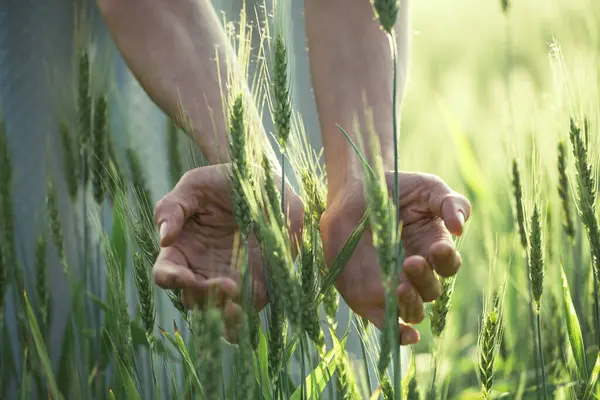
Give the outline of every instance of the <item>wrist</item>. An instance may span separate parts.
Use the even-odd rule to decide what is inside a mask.
[[[327,174],[328,196],[327,203],[330,204],[350,186],[360,185],[364,184],[365,176],[365,170],[360,158],[350,144],[347,142],[338,144],[333,151],[325,151],[325,161]],[[373,167],[378,163],[382,163],[384,171],[394,171],[394,163],[393,144],[384,143],[376,158],[372,153],[361,150],[361,153],[366,160],[369,166]]]

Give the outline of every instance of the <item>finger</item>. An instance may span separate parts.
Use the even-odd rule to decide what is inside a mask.
[[[429,206],[433,214],[441,218],[444,222],[448,230],[453,234],[459,236],[462,234],[465,222],[469,219],[471,211],[471,206],[468,200],[462,195],[452,190],[446,183],[439,179],[431,189],[429,199]]]
[[[438,274],[444,277],[449,277],[456,274],[462,264],[462,259],[460,255],[456,250],[452,241],[439,241],[432,244],[429,253],[429,260]]]
[[[217,277],[215,278],[207,279],[197,278],[186,287],[187,295],[194,299],[194,304],[202,308],[207,306],[211,306],[221,308],[231,299],[236,298],[239,294],[239,287],[235,281],[227,277]]]
[[[225,337],[228,342],[234,344],[238,343],[239,340],[240,326],[243,316],[243,311],[241,306],[235,303],[231,300],[228,300],[223,310],[223,314],[225,331]]]
[[[226,189],[229,182],[226,174],[222,173],[226,170],[226,165],[215,165],[206,167],[196,168],[185,173],[173,190],[163,197],[155,206],[154,215],[155,222],[159,228],[161,245],[164,247],[169,246],[181,231],[187,219],[200,211],[200,207],[203,202],[202,196],[209,191],[217,191]]]
[[[429,264],[426,259],[420,256],[411,256],[404,261],[403,268],[403,272],[407,278],[417,290],[420,296],[424,302],[431,302],[440,296],[442,291],[441,285],[434,273],[433,269]]]
[[[425,310],[423,301],[416,288],[409,282],[404,282],[399,285],[397,291],[399,311],[399,315],[406,323],[418,323],[422,322],[425,316]]]
[[[418,331],[414,328],[410,326],[403,322],[399,321],[399,332],[401,345],[407,345],[416,344],[420,340],[420,336]],[[385,312],[384,307],[372,307],[363,315],[380,330],[383,328],[385,317]]]
[[[196,277],[188,267],[184,257],[175,248],[161,249],[161,251],[153,267],[152,273],[155,283],[159,286],[165,289],[182,289],[194,284],[196,280]]]

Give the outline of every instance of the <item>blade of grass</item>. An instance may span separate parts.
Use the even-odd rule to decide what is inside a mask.
[[[120,382],[122,383],[125,389],[127,399],[136,400],[142,400],[136,386],[135,382],[132,376],[129,368],[119,358],[118,363],[118,374]]]
[[[29,353],[27,342],[24,347],[23,356],[22,376],[22,380],[20,390],[20,396],[21,400],[27,400],[33,394],[30,391],[31,372],[29,366],[28,367],[29,361]]]
[[[258,354],[254,356],[255,375],[261,388],[260,392],[262,397],[267,400],[272,400],[273,398],[271,390],[272,384],[269,379],[268,366],[268,352],[267,339],[261,328],[258,350]]]
[[[579,322],[571,296],[566,275],[561,261],[561,272],[564,304],[564,308],[566,319],[567,331],[573,354],[578,369],[579,379],[586,378],[588,377],[586,357],[585,354],[585,347]]]
[[[325,356],[316,368],[306,377],[305,382],[306,387],[309,387],[313,385],[322,393],[334,372],[336,367],[335,359],[341,348],[338,347],[333,349],[327,354]],[[289,400],[300,400],[302,384],[291,396]],[[307,391],[305,398],[308,400],[311,398],[311,391]]]
[[[178,351],[181,357],[187,377],[186,378],[191,380],[191,381],[198,390],[201,388],[200,381],[197,374],[195,369],[194,364],[189,355],[189,353],[181,335],[178,330],[175,324],[175,332],[173,336],[161,328],[159,328],[161,332]]]
[[[370,177],[375,177],[376,175],[374,171],[368,163],[366,159],[358,147],[343,128],[338,124],[337,125],[340,130],[344,135],[358,156],[361,163],[366,172],[372,176]]]
[[[366,229],[369,216],[369,212],[366,211],[357,225],[351,233],[344,245],[334,260],[331,268],[324,280],[321,289],[319,298],[321,298],[331,287],[335,282],[347,263],[351,257]]]
[[[588,399],[592,399],[596,398],[597,393],[596,392],[596,387],[597,387],[600,375],[600,353],[596,360],[596,362],[591,375],[587,384],[585,392],[583,399],[587,400]]]
[[[26,305],[26,311],[29,322],[30,323],[31,331],[42,367],[47,379],[47,383],[50,393],[54,399],[59,400],[63,399],[62,395],[59,390],[52,370],[52,366],[45,347],[43,337],[40,331],[37,321],[26,292],[24,292],[24,297]]]

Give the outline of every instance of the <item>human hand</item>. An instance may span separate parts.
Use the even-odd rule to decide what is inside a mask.
[[[161,250],[153,269],[154,280],[161,288],[182,289],[182,301],[187,308],[196,305],[203,307],[211,296],[217,300],[217,306],[224,310],[225,321],[233,319],[241,312],[240,306],[233,301],[239,295],[242,272],[232,267],[233,260],[242,245],[239,239],[239,230],[233,214],[231,198],[232,190],[230,176],[231,164],[220,164],[195,169],[187,172],[172,190],[158,202],[155,208],[155,222],[159,228],[161,239]],[[268,302],[267,288],[263,268],[261,250],[255,237],[249,236],[248,257],[249,266],[252,270],[254,303],[259,312]],[[287,188],[285,197],[289,211],[288,216],[291,223],[289,234],[299,238],[303,217],[303,208],[301,200],[291,189]],[[281,177],[275,177],[277,181],[281,182]]]
[[[465,197],[453,191],[439,177],[429,174],[400,172],[398,177],[400,194],[399,217],[402,222],[402,239],[405,252],[405,258],[397,290],[400,318],[404,321],[399,325],[403,345],[419,342],[419,333],[407,323],[420,323],[425,317],[424,302],[432,301],[441,295],[441,285],[433,273],[434,269],[440,275],[446,277],[454,275],[461,266],[462,260],[454,245],[451,235],[461,235],[465,221],[470,217],[470,204]],[[336,287],[350,308],[359,315],[365,317],[381,330],[385,316],[385,296],[380,268],[373,245],[371,232],[367,229],[352,256],[337,280]],[[364,191],[364,181],[357,179],[346,184],[332,199],[321,219],[321,227],[326,263],[330,265],[363,215],[367,207]],[[388,171],[385,175],[388,188],[393,194],[394,171]]]

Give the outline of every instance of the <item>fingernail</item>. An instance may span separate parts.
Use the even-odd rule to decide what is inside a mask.
[[[464,226],[465,220],[465,216],[463,212],[459,210],[457,216],[460,223],[461,227]]]
[[[161,223],[159,229],[160,238],[162,241],[167,234],[168,230],[168,225],[166,221],[165,221]]]

